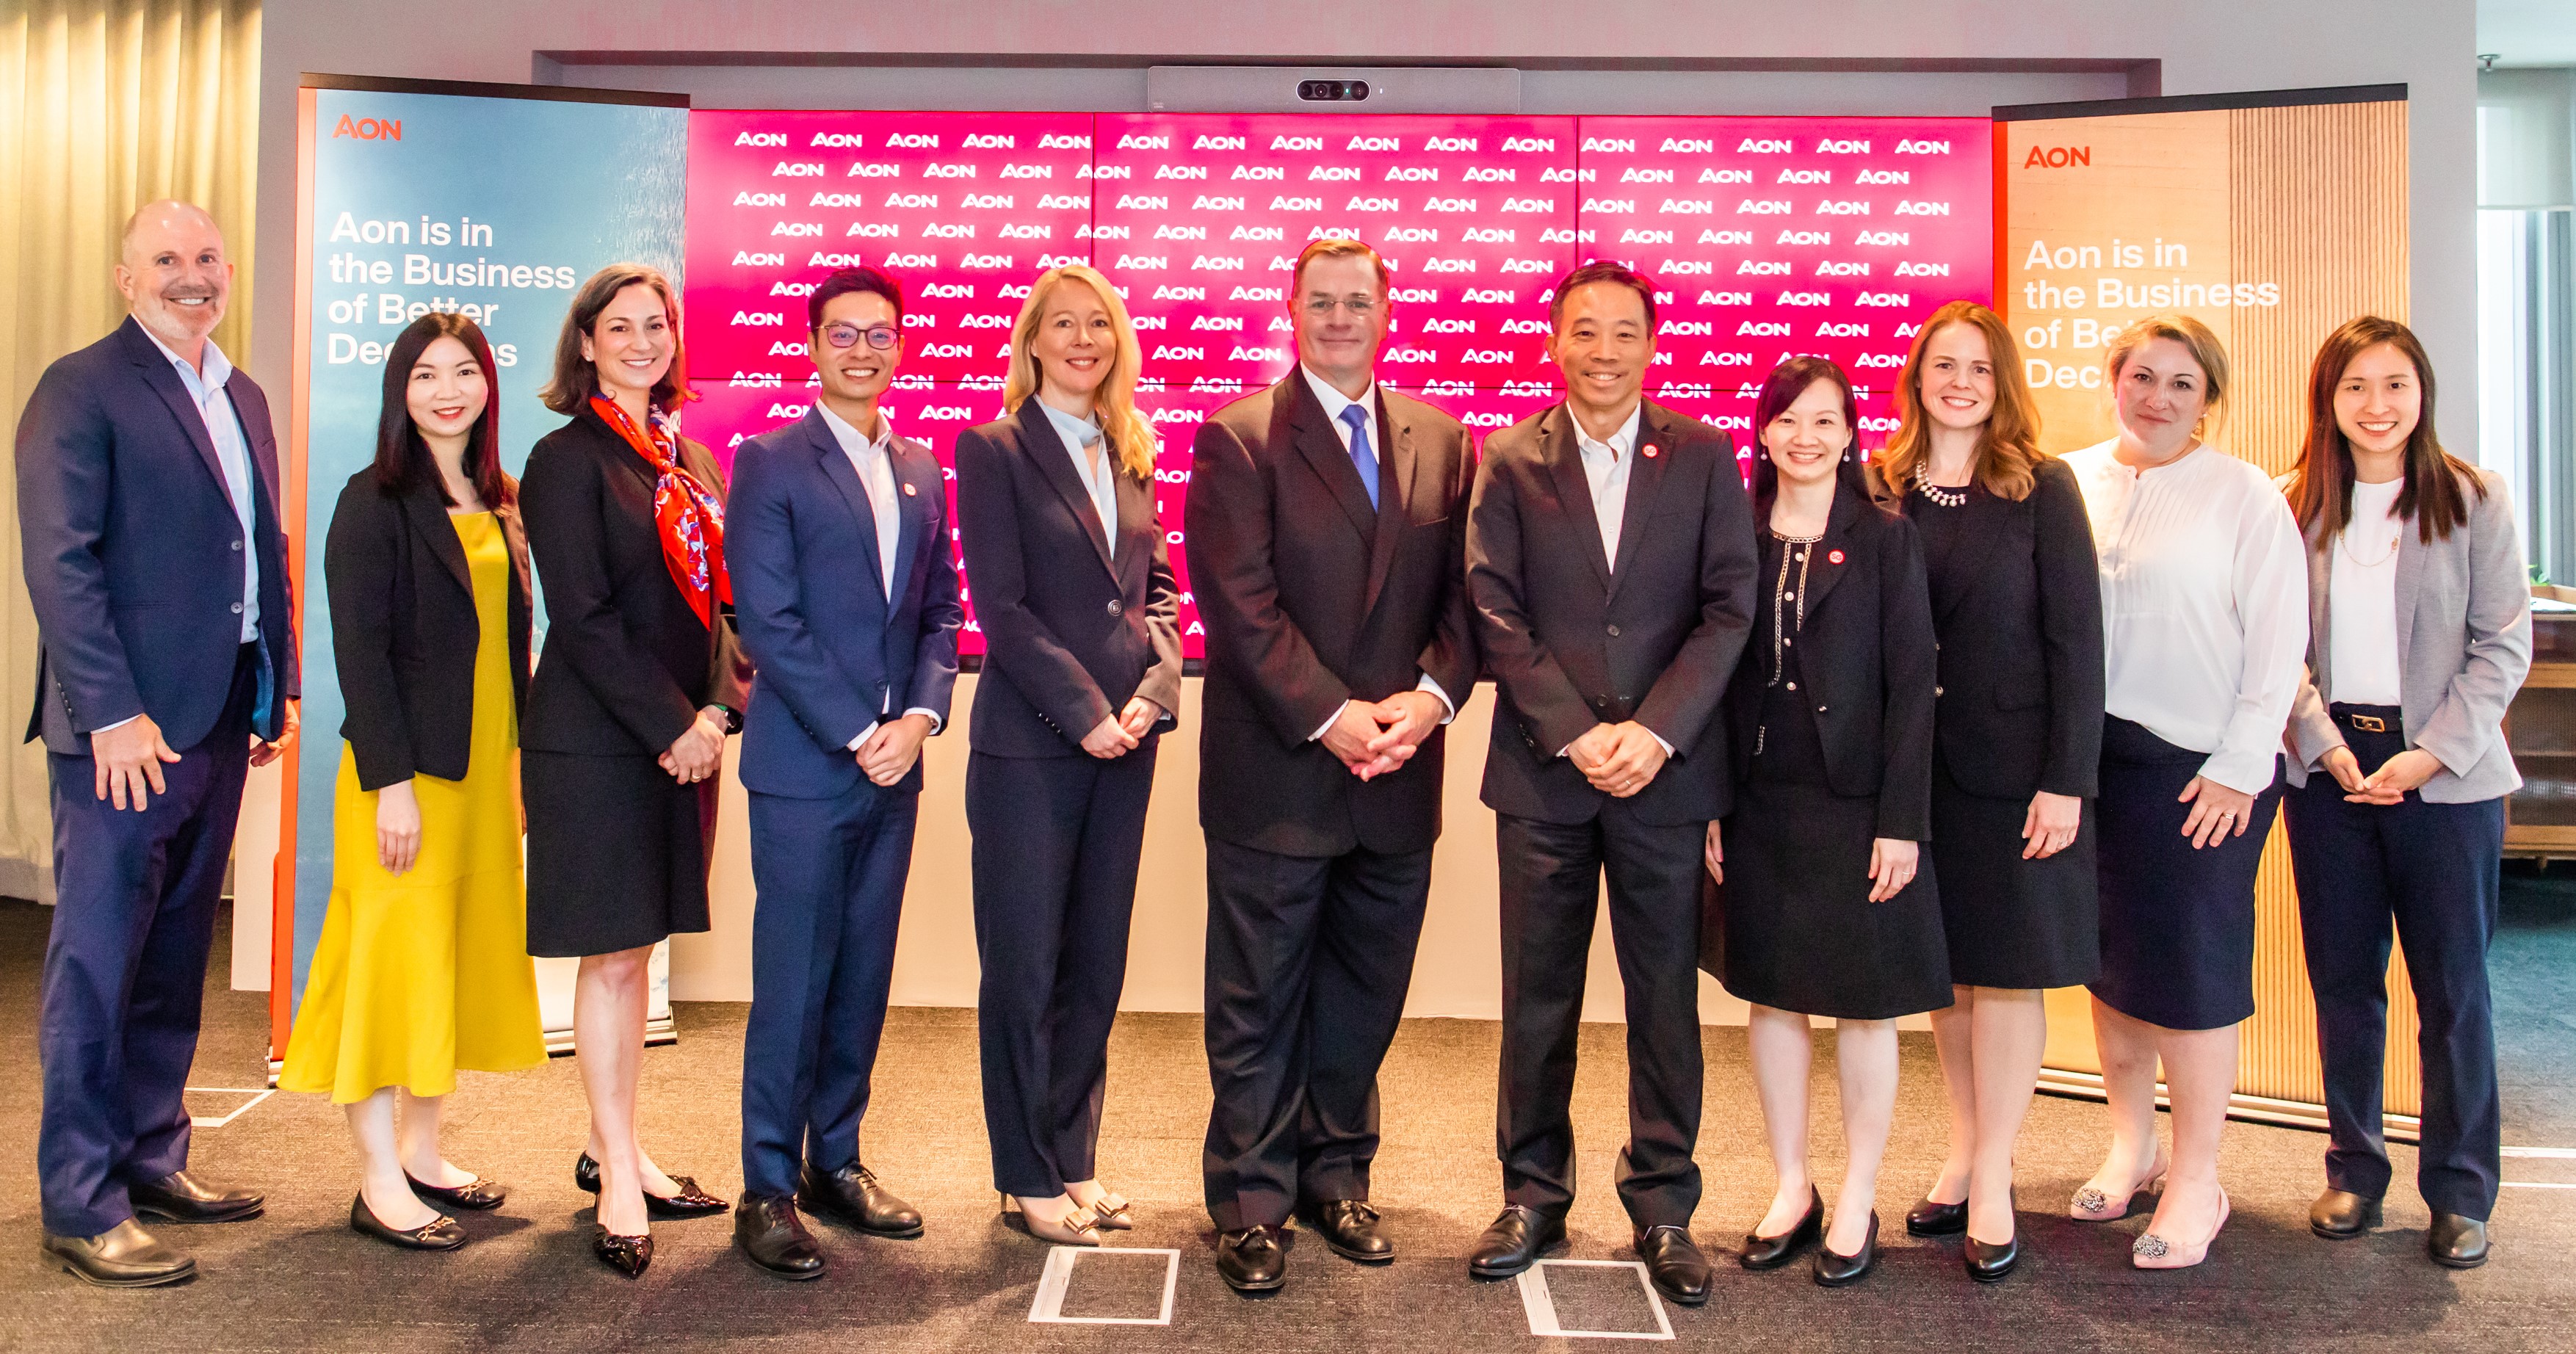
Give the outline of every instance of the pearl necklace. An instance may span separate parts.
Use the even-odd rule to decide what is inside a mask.
[[[1938,506],[1953,508],[1961,507],[1966,503],[1968,496],[1966,488],[1948,489],[1933,484],[1929,478],[1928,459],[1917,462],[1913,477],[1915,489]]]

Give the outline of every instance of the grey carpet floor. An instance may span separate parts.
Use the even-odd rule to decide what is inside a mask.
[[[863,1146],[869,1163],[928,1214],[928,1236],[903,1243],[821,1229],[833,1272],[801,1286],[766,1279],[730,1251],[728,1221],[659,1224],[660,1258],[640,1283],[613,1276],[587,1254],[588,1201],[567,1178],[586,1120],[571,1062],[513,1076],[467,1074],[448,1121],[451,1159],[515,1187],[501,1214],[465,1217],[474,1244],[450,1256],[404,1254],[354,1236],[344,1224],[355,1176],[339,1112],[318,1097],[277,1095],[197,1137],[196,1165],[211,1176],[265,1187],[269,1212],[253,1223],[167,1231],[199,1256],[204,1273],[186,1286],[136,1293],[93,1291],[41,1262],[34,1195],[36,969],[46,910],[0,902],[0,1085],[0,1307],[0,1348],[38,1350],[474,1349],[1353,1350],[1583,1349],[1588,1341],[1534,1337],[1518,1286],[1467,1280],[1462,1257],[1499,1202],[1491,1123],[1497,1026],[1463,1021],[1408,1022],[1385,1070],[1384,1138],[1374,1189],[1403,1250],[1392,1266],[1365,1270],[1301,1240],[1285,1292],[1259,1301],[1232,1296],[1210,1268],[1196,1166],[1208,1094],[1195,1017],[1130,1015],[1117,1025],[1103,1143],[1103,1176],[1138,1200],[1141,1224],[1119,1244],[1180,1251],[1170,1326],[1031,1324],[1027,1317],[1050,1251],[995,1215],[983,1142],[971,1011],[898,1009],[889,1026]],[[2023,1271],[1991,1290],[1966,1281],[1954,1246],[1904,1238],[1900,1217],[1938,1166],[1945,1118],[1929,1037],[1907,1036],[1902,1104],[1878,1203],[1889,1230],[1883,1269],[1856,1289],[1820,1290],[1800,1268],[1757,1276],[1729,1262],[1772,1188],[1741,1030],[1712,1028],[1701,1160],[1707,1185],[1695,1232],[1721,1264],[1710,1304],[1666,1313],[1679,1344],[1725,1350],[2026,1350],[2576,1349],[2576,1189],[2508,1188],[2493,1223],[2499,1254],[2484,1270],[2452,1274],[2421,1259],[2425,1210],[2402,1183],[2378,1235],[2337,1246],[2308,1235],[2304,1209],[2320,1183],[2318,1134],[2231,1124],[2223,1167],[2235,1218],[2200,1270],[2142,1275],[2125,1263],[2139,1220],[2091,1228],[2062,1219],[2063,1199],[2090,1173],[2104,1142],[2098,1106],[2041,1097],[2021,1144]],[[2576,906],[2543,890],[2525,900],[2504,959],[2537,959],[2545,979],[2507,1002],[2510,1141],[2576,1147],[2567,959],[2576,955]],[[739,1186],[736,1094],[743,1006],[681,1006],[681,1042],[646,1055],[643,1096],[647,1144],[664,1164],[728,1195]],[[1609,1187],[1624,1123],[1621,1029],[1587,1026],[1575,1099],[1583,1182],[1569,1258],[1626,1259],[1627,1228]],[[197,1085],[258,1086],[265,1049],[264,996],[225,991],[211,985]],[[1561,1267],[1549,1284],[1565,1328],[1651,1330],[1652,1316],[1625,1272]],[[1150,1315],[1162,1290],[1153,1257],[1094,1257],[1074,1267],[1067,1315]],[[1828,1034],[1819,1034],[1815,1154],[1827,1188],[1841,1173]],[[2515,1159],[2507,1178],[2576,1185],[2576,1161]],[[2412,1151],[2397,1149],[2400,1180],[2412,1179]]]

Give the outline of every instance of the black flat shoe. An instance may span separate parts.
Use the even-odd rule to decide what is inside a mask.
[[[1284,1284],[1286,1254],[1280,1228],[1273,1226],[1256,1226],[1239,1231],[1221,1233],[1217,1240],[1216,1261],[1221,1277],[1235,1291],[1241,1293],[1263,1293],[1280,1289]]]
[[[603,1263],[631,1278],[639,1277],[650,1264],[654,1250],[653,1238],[649,1234],[629,1236],[611,1233],[603,1226],[595,1226],[592,1246],[594,1253]]]
[[[1739,1262],[1745,1269],[1759,1271],[1775,1269],[1786,1265],[1805,1249],[1820,1242],[1824,1228],[1824,1209],[1820,1194],[1811,1185],[1811,1201],[1808,1210],[1788,1233],[1775,1237],[1764,1237],[1756,1233],[1748,1233]]]
[[[1999,1245],[1986,1243],[1971,1236],[1965,1238],[1963,1261],[1968,1276],[1979,1283],[1997,1283],[2010,1274],[2017,1265],[2020,1254],[2018,1232],[2013,1238]]]
[[[1501,1279],[1523,1273],[1552,1246],[1564,1241],[1563,1215],[1524,1205],[1506,1205],[1496,1220],[1485,1229],[1471,1251],[1467,1266],[1471,1277],[1479,1279]]]
[[[2427,1253],[2434,1262],[2447,1268],[2466,1269],[2483,1265],[2489,1258],[2489,1240],[2485,1221],[2454,1214],[2436,1212],[2427,1235]]]
[[[1873,1269],[1877,1258],[1879,1225],[1876,1213],[1871,1214],[1862,1249],[1855,1255],[1846,1256],[1832,1251],[1829,1246],[1819,1243],[1814,1261],[1813,1276],[1818,1286],[1841,1287],[1857,1283]]]
[[[45,1233],[41,1250],[64,1270],[92,1285],[114,1288],[142,1288],[180,1282],[192,1278],[197,1271],[194,1259],[167,1248],[130,1217],[105,1233],[85,1238]]]
[[[412,1229],[396,1229],[381,1221],[366,1203],[362,1192],[353,1201],[349,1219],[351,1228],[361,1234],[403,1249],[426,1251],[451,1251],[464,1246],[468,1237],[453,1217],[441,1213],[428,1223]]]
[[[649,1217],[677,1220],[700,1218],[724,1213],[731,1207],[727,1202],[700,1189],[692,1177],[675,1175],[670,1177],[680,1188],[680,1193],[666,1197],[644,1191],[644,1199]],[[574,1173],[575,1185],[586,1192],[596,1194],[601,1190],[599,1164],[585,1151],[577,1160]]]
[[[2310,1226],[2314,1234],[2327,1240],[2346,1240],[2360,1237],[2381,1223],[2383,1210],[2382,1200],[2352,1192],[2329,1188],[2315,1200],[2310,1210]]]
[[[1925,1238],[1962,1234],[1967,1227],[1968,1211],[1966,1200],[1953,1203],[1942,1203],[1927,1197],[1915,1205],[1906,1215],[1906,1229],[1910,1235]]]
[[[1635,1236],[1635,1251],[1646,1265],[1652,1286],[1667,1298],[1683,1306],[1700,1306],[1708,1299],[1711,1275],[1709,1264],[1683,1226],[1665,1224],[1646,1229]]]
[[[246,1220],[259,1216],[264,1209],[264,1198],[258,1191],[209,1185],[183,1170],[155,1181],[129,1183],[130,1204],[137,1215],[177,1223],[222,1223]]]
[[[801,1165],[797,1200],[806,1210],[873,1235],[901,1239],[921,1237],[925,1223],[919,1211],[884,1187],[870,1170],[855,1161],[846,1167],[828,1173],[819,1171],[809,1163]]]
[[[479,1178],[459,1187],[432,1186],[406,1174],[406,1178],[415,1194],[429,1201],[472,1211],[488,1211],[499,1208],[507,1198],[507,1188],[499,1183]]]
[[[1395,1254],[1394,1244],[1381,1227],[1381,1216],[1364,1198],[1315,1202],[1300,1212],[1303,1223],[1334,1253],[1356,1262],[1371,1264],[1390,1262]]]

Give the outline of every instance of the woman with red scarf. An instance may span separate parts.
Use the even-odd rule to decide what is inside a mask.
[[[708,930],[707,882],[724,739],[737,728],[752,674],[736,640],[723,547],[723,477],[703,445],[680,437],[673,414],[686,396],[677,293],[660,271],[623,263],[600,270],[579,289],[565,322],[544,402],[573,420],[534,445],[520,487],[522,511],[549,623],[524,713],[522,783],[527,829],[529,953],[581,958],[573,1019],[592,1126],[575,1182],[599,1196],[592,1247],[602,1261],[633,1277],[651,1260],[647,1219],[721,1214],[727,1206],[687,1177],[664,1174],[639,1147],[635,1106],[653,947],[670,934]]]

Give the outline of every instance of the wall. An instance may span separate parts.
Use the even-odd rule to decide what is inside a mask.
[[[292,297],[294,94],[299,72],[660,88],[691,92],[705,106],[1060,107],[1142,109],[1146,64],[1208,62],[1521,65],[1527,112],[1980,113],[1991,104],[2375,83],[2409,84],[2413,320],[2440,365],[2473,364],[2474,12],[2469,0],[2358,0],[2250,5],[2238,0],[2170,0],[2145,24],[2132,12],[2078,0],[1852,0],[1827,24],[1785,25],[1775,4],[1601,0],[1570,14],[1529,0],[1331,0],[1235,6],[1222,27],[1189,0],[1078,4],[1041,0],[938,5],[855,0],[828,9],[784,0],[631,0],[534,5],[482,0],[421,7],[268,0],[262,67],[259,288],[250,370],[284,387]],[[1447,824],[1410,1012],[1492,1017],[1498,1004],[1491,818],[1474,800],[1491,692],[1480,691],[1453,729]],[[1194,735],[1165,749],[1126,996],[1132,1008],[1196,1009],[1202,929]],[[929,791],[897,972],[897,1000],[941,1004],[972,1001],[971,932],[961,797],[965,740],[952,734],[931,744]],[[719,930],[676,947],[674,997],[742,997],[749,879],[736,801],[718,854]],[[1598,935],[1586,1015],[1615,1020],[1620,997]],[[2445,439],[2474,446],[2473,401],[2443,407]],[[1740,1019],[1740,1008],[1703,981],[1703,1018]]]

